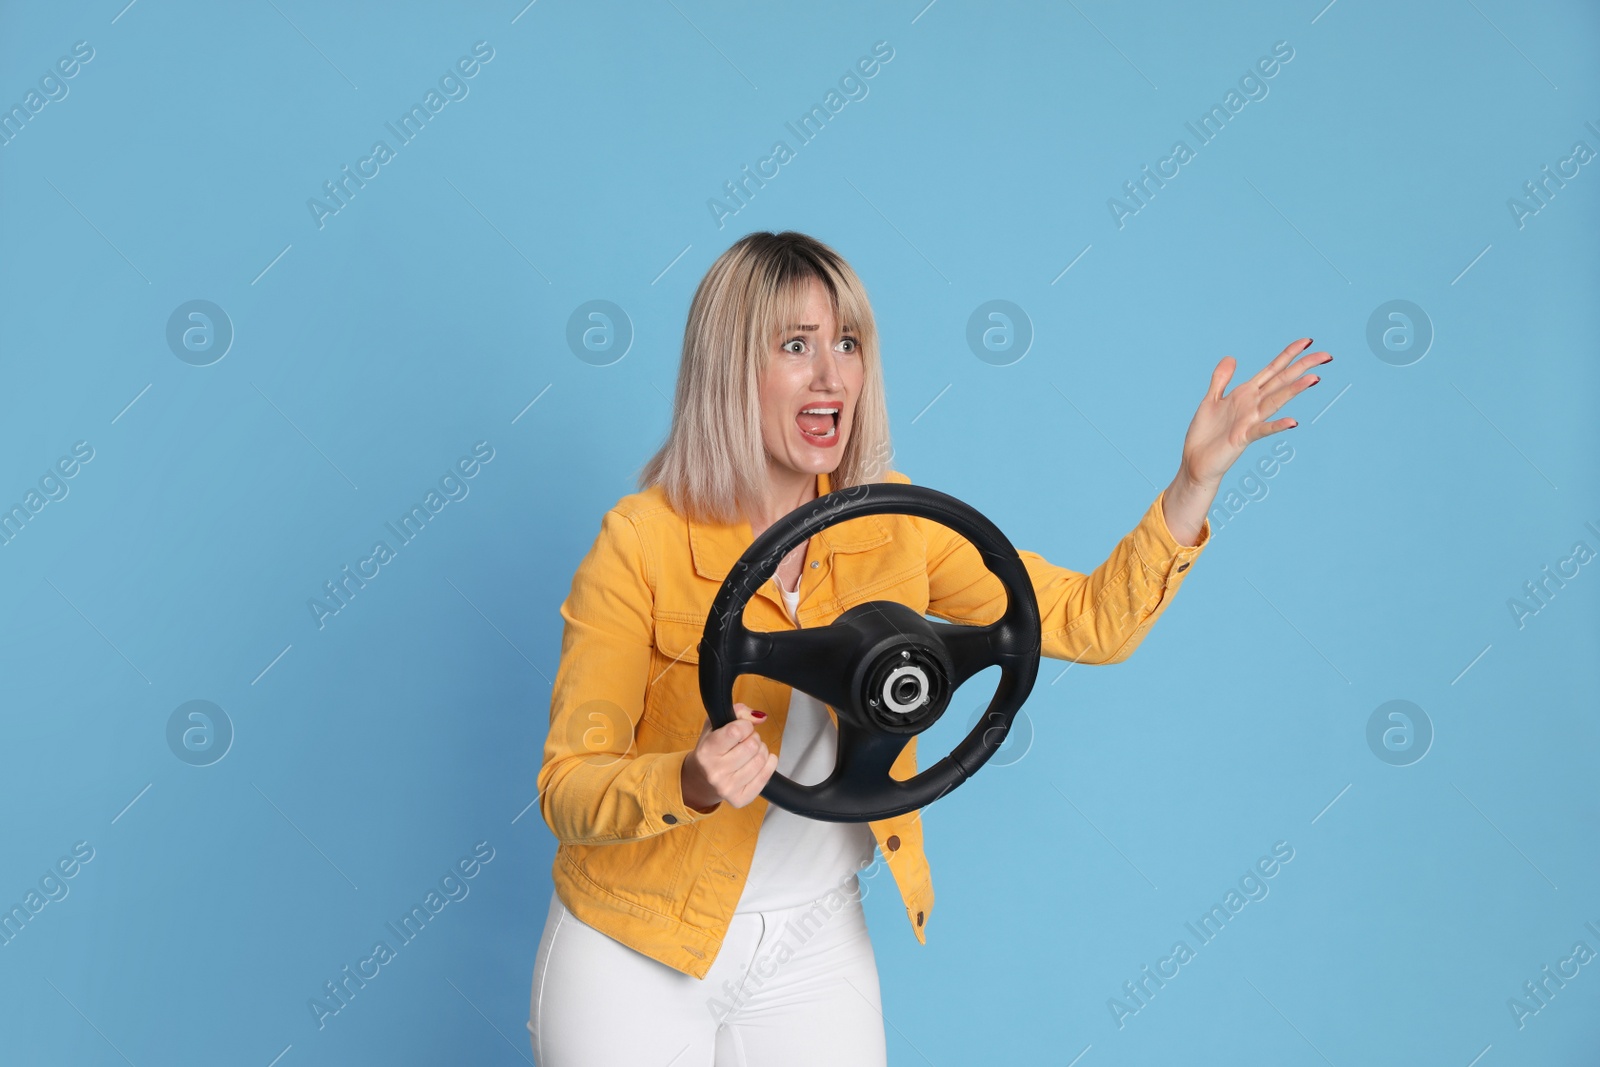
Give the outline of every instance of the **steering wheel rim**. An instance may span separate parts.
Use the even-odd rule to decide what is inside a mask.
[[[881,820],[927,806],[971,777],[1000,747],[1036,680],[1041,650],[1041,624],[1033,585],[1014,546],[992,522],[964,501],[930,488],[899,483],[871,483],[831,492],[781,518],[756,538],[729,572],[710,609],[700,645],[699,677],[703,703],[714,728],[735,721],[731,687],[741,674],[757,674],[802,690],[834,709],[839,727],[835,770],[820,783],[804,786],[775,771],[760,795],[792,812],[823,821],[858,822]],[[851,518],[885,513],[915,515],[939,522],[968,540],[1008,593],[1005,614],[987,626],[930,622],[914,609],[894,601],[871,601],[854,606],[825,627],[755,632],[743,625],[743,609],[792,548],[821,531]],[[909,739],[939,721],[959,685],[978,672],[997,664],[1003,673],[987,709],[964,739],[943,759],[902,782],[888,772]]]

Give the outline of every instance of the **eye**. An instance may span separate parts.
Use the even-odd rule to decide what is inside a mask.
[[[845,351],[851,353],[855,353],[859,351],[859,342],[855,337],[849,336],[842,338],[840,344],[849,346]]]
[[[805,341],[803,337],[796,336],[783,344],[782,349],[791,353],[800,354],[804,352]],[[792,348],[790,346],[798,344],[802,347],[798,349]]]

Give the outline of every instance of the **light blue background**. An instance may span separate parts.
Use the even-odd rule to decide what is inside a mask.
[[[834,245],[864,277],[879,315],[898,470],[978,506],[1020,546],[1082,571],[1096,567],[1175,472],[1184,432],[1218,359],[1234,354],[1240,383],[1300,336],[1335,354],[1322,383],[1283,411],[1302,425],[1248,450],[1225,484],[1252,502],[1221,523],[1180,595],[1131,660],[1115,667],[1045,665],[1009,754],[925,814],[938,905],[918,946],[886,872],[866,879],[893,1064],[1581,1064],[1600,1056],[1600,962],[1590,964],[1520,1030],[1506,1003],[1581,940],[1600,951],[1600,811],[1596,789],[1600,568],[1590,562],[1519,629],[1507,602],[1583,543],[1600,551],[1596,429],[1600,164],[1589,163],[1520,229],[1506,203],[1581,140],[1600,150],[1595,7],[1574,2],[1120,4],[724,3],[348,5],[100,1],[0,8],[0,104],[15,105],[78,40],[95,56],[0,152],[0,504],[16,503],[79,440],[95,455],[0,553],[4,840],[0,903],[15,903],[79,840],[95,855],[0,953],[5,1060],[46,1064],[526,1063],[528,998],[555,842],[532,804],[572,569],[665,430],[687,303],[705,268],[743,232],[797,228]],[[307,1003],[481,840],[495,857],[395,961],[319,1030]],[[319,629],[306,604],[481,440],[495,458],[346,608]],[[1107,1005],[1279,840],[1296,851],[1257,900],[1120,1029]],[[494,59],[322,229],[305,206],[479,40]],[[706,205],[881,40],[894,59],[723,228]],[[1106,205],[1281,40],[1295,57],[1121,229]],[[174,709],[199,698],[221,706],[236,732],[226,757],[204,768],[179,761],[165,737]],[[1025,358],[996,367],[966,347],[967,316],[993,298],[1022,306],[1036,334]],[[1367,747],[1367,718],[1393,698],[1424,708],[1436,735],[1420,762],[1392,767]],[[197,368],[167,347],[167,319],[194,298],[223,307],[236,333],[225,358]],[[598,367],[567,347],[568,315],[596,298],[619,304],[636,334],[624,358]],[[1367,346],[1368,317],[1394,298],[1416,302],[1436,333],[1424,359],[1395,367]],[[1242,480],[1274,442],[1294,452],[1270,479]]]

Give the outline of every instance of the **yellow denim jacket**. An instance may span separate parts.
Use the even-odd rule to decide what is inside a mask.
[[[732,566],[754,540],[749,524],[707,525],[685,520],[656,488],[625,496],[602,517],[598,537],[580,564],[561,609],[564,631],[538,785],[540,810],[559,843],[553,866],[554,890],[582,922],[679,971],[703,979],[715,959],[744,886],[768,801],[760,796],[741,809],[722,802],[706,814],[684,804],[680,768],[708,718],[699,691],[698,646],[712,602]],[[992,622],[1005,611],[1005,588],[966,539],[932,520],[898,514],[859,516],[817,533],[809,542],[801,574],[797,615],[803,628],[821,627],[865,600],[894,600],[937,618],[978,626]],[[1167,606],[1212,533],[1207,519],[1196,546],[1180,546],[1165,523],[1159,493],[1134,529],[1118,543],[1107,560],[1087,576],[1050,563],[1034,552],[1018,550],[1038,596],[1043,656],[1094,664],[1126,660]],[[920,944],[935,900],[917,811],[869,823]],[[780,752],[791,687],[760,676],[744,675],[733,685],[733,699],[768,714],[757,730],[772,753]],[[752,630],[793,629],[773,582],[768,581],[746,605],[744,620]],[[891,768],[897,780],[917,773],[915,736]],[[829,476],[818,475],[818,495],[830,492]],[[889,470],[885,481],[910,483],[906,475]]]

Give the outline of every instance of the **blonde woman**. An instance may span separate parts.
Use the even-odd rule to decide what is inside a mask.
[[[877,333],[864,286],[838,253],[809,236],[749,233],[718,258],[698,287],[688,313],[670,432],[640,474],[640,488],[609,509],[561,607],[564,633],[538,787],[542,815],[559,841],[548,914],[535,964],[529,1026],[538,1067],[723,1067],[727,1065],[881,1067],[887,1058],[877,971],[856,877],[881,851],[920,943],[935,901],[917,812],[866,824],[798,817],[758,795],[776,770],[804,786],[822,781],[833,769],[838,734],[832,710],[799,690],[748,674],[734,682],[736,720],[712,731],[699,694],[697,648],[713,598],[744,549],[777,519],[830,491],[871,482],[910,480],[888,466],[889,430]],[[1211,535],[1206,513],[1225,473],[1249,443],[1297,424],[1291,418],[1263,421],[1318,378],[1301,373],[1333,357],[1294,341],[1254,377],[1224,394],[1236,364],[1224,357],[1187,431],[1177,474],[1102,565],[1085,575],[1020,551],[1039,601],[1043,655],[1090,664],[1126,660],[1170,602]],[[983,626],[1002,615],[1006,593],[969,543],[940,524],[913,516],[875,514],[840,522],[794,548],[744,611],[751,630],[825,626],[856,603],[891,599],[944,620]],[[893,764],[896,779],[917,773],[915,737]]]

